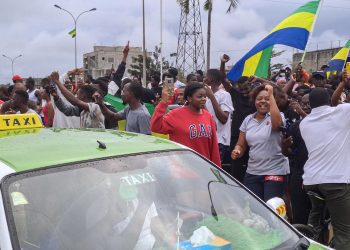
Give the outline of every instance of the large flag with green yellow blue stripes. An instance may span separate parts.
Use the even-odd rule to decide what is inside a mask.
[[[235,64],[227,76],[229,80],[238,80],[238,77],[255,75],[261,77],[267,77],[273,46],[277,44],[293,47],[304,51],[316,16],[317,11],[320,5],[320,0],[315,1],[311,1],[299,8],[273,29],[269,35],[268,35]]]
[[[350,40],[348,40],[344,47],[328,62],[329,69],[328,67],[327,71],[332,72],[338,72],[343,71],[345,64],[349,54],[350,46]]]

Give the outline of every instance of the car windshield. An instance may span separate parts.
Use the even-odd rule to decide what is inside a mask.
[[[188,249],[195,244],[228,247],[223,249],[292,249],[300,238],[286,223],[248,192],[239,184],[227,176],[201,157],[189,151],[173,151],[120,157],[69,165],[22,174],[14,175],[6,179],[2,186],[6,209],[10,226],[12,241],[15,249],[164,249]]]

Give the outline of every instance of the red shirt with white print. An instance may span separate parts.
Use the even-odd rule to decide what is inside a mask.
[[[202,110],[202,113],[198,114],[192,111],[188,107],[183,107],[173,110],[166,114],[168,104],[160,102],[157,106],[151,120],[151,128],[152,132],[167,134],[169,134],[170,140],[186,146],[192,149],[213,162],[218,166],[221,167],[220,157],[217,139],[215,122],[210,113],[206,110]]]

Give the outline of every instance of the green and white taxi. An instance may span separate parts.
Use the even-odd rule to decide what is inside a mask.
[[[191,150],[185,147],[161,138],[118,131],[86,129],[43,129],[36,115],[0,115],[0,249],[46,250],[71,249],[111,250],[120,249],[254,249],[328,249],[305,238],[283,219],[239,183],[209,161]]]

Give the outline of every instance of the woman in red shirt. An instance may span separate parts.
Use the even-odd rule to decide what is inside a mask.
[[[186,86],[184,93],[184,98],[186,102],[185,106],[173,110],[166,114],[169,97],[169,90],[165,87],[163,87],[161,102],[157,106],[151,120],[151,128],[152,132],[167,134],[169,134],[170,140],[184,145],[192,149],[213,162],[218,166],[221,166],[220,158],[217,140],[215,122],[210,113],[205,109],[206,97],[206,91],[203,85],[199,83],[193,83]]]

